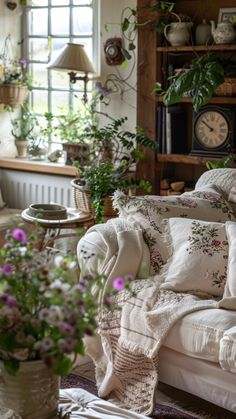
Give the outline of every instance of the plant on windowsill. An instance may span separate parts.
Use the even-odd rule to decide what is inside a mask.
[[[28,149],[29,144],[34,144],[38,135],[35,130],[39,125],[37,117],[34,112],[30,110],[27,100],[23,104],[20,109],[20,116],[10,120],[12,127],[11,133],[15,140],[15,144],[17,148],[19,157],[26,157]]]
[[[73,111],[71,108],[66,114],[64,114],[57,116],[49,112],[45,113],[48,128],[43,131],[44,135],[50,135],[55,141],[58,140],[62,145],[63,149],[67,154],[67,160],[65,164],[72,165],[74,161],[78,160],[81,164],[85,164],[89,154],[89,146],[86,135],[93,127],[96,127],[96,119],[94,107],[95,105],[93,99],[89,104],[80,103],[78,109]]]
[[[151,187],[150,183],[142,179],[137,179],[135,175],[130,171],[131,166],[144,156],[144,152],[136,148],[139,146],[156,150],[156,145],[145,133],[142,129],[137,128],[135,133],[122,129],[123,125],[127,120],[127,118],[121,118],[110,123],[104,127],[94,129],[88,136],[94,148],[90,150],[90,163],[85,166],[75,165],[79,170],[79,177],[73,180],[72,184],[74,191],[75,204],[78,209],[83,212],[93,214],[97,223],[102,222],[104,217],[110,217],[116,215],[112,207],[111,196],[117,189],[128,192],[137,188],[141,188],[149,192],[151,191]]]

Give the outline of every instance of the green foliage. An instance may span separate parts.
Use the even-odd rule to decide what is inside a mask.
[[[96,119],[94,109],[94,104],[92,100],[91,103],[85,105],[81,102],[77,110],[73,111],[71,108],[66,114],[61,114],[60,116],[56,116],[49,112],[44,113],[47,123],[47,128],[43,131],[44,135],[49,135],[59,139],[60,141],[68,143],[81,143],[85,142],[88,131],[89,132],[96,127]]]
[[[91,132],[87,134],[91,144],[90,161],[85,167],[81,167],[78,163],[74,162],[74,166],[78,167],[80,172],[80,180],[83,187],[90,192],[92,203],[95,209],[95,217],[97,222],[102,222],[104,214],[104,198],[113,194],[118,189],[123,191],[127,191],[131,189],[142,188],[149,192],[151,191],[151,187],[150,183],[143,180],[139,180],[134,177],[126,176],[131,164],[144,157],[144,150],[137,149],[137,145],[145,149],[148,148],[154,151],[156,150],[156,145],[145,133],[143,129],[137,127],[136,132],[132,132],[122,129],[123,125],[128,119],[125,117],[114,121],[99,129],[94,126]]]
[[[193,60],[190,67],[186,72],[182,72],[175,77],[166,91],[164,95],[164,101],[165,105],[171,105],[181,101],[182,97],[189,94],[192,98],[192,102],[194,110],[197,111],[203,106],[208,103],[217,87],[224,82],[224,67],[215,53],[209,52]]]
[[[42,232],[36,228],[32,234],[27,235],[20,223],[8,229],[5,239],[7,244],[0,248],[0,359],[9,374],[15,375],[20,367],[20,362],[42,360],[47,368],[51,368],[56,375],[67,375],[71,372],[73,365],[72,358],[79,354],[84,355],[83,338],[94,334],[97,327],[97,318],[103,303],[109,310],[114,302],[110,300],[121,289],[130,289],[128,281],[124,278],[119,289],[114,280],[110,287],[104,289],[107,277],[96,272],[80,275],[76,256],[53,255],[46,250],[38,251],[38,245],[42,238]],[[105,298],[100,301],[95,297],[94,288]]]
[[[28,102],[26,102],[21,106],[20,111],[20,116],[11,120],[12,129],[11,132],[16,141],[30,141],[34,142],[36,134],[35,133],[35,128],[39,126],[38,120],[36,115],[29,107]]]
[[[208,170],[220,168],[224,168],[228,167],[232,165],[232,162],[235,166],[236,160],[236,156],[233,154],[228,154],[230,155],[226,156],[219,160],[211,160],[206,163],[206,166]]]

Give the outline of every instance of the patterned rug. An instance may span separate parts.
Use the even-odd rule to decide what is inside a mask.
[[[155,409],[151,418],[156,419],[228,419],[232,419],[236,417],[234,413],[229,412],[189,394],[165,385],[160,384],[158,394],[158,398],[160,398],[160,402],[156,403]],[[93,394],[97,395],[97,389],[94,382],[86,378],[73,374],[71,374],[67,377],[62,379],[61,388],[79,387]]]

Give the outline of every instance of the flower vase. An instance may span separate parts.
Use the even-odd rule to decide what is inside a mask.
[[[46,367],[43,361],[28,361],[20,363],[20,368],[15,376],[9,374],[5,371],[3,363],[0,363],[0,411],[7,408],[12,410],[23,419],[53,419],[57,417],[59,398],[59,391],[60,377],[54,374],[50,369]]]
[[[17,149],[18,157],[21,158],[25,158],[27,157],[28,147],[28,142],[25,140],[17,140],[19,141],[15,141],[15,144]]]

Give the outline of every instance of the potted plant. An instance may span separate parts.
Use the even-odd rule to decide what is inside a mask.
[[[121,118],[112,122],[101,128],[95,128],[87,135],[93,145],[90,151],[90,164],[83,166],[76,164],[75,165],[79,170],[79,177],[71,182],[74,190],[75,203],[78,209],[88,213],[94,212],[96,222],[101,222],[104,216],[111,216],[115,214],[110,199],[115,190],[119,189],[126,192],[131,189],[142,188],[149,192],[151,191],[150,183],[143,180],[137,179],[135,175],[129,172],[130,167],[140,158],[144,157],[144,152],[136,148],[139,146],[151,148],[154,151],[156,147],[155,143],[149,139],[143,130],[138,127],[135,133],[122,129],[123,125],[127,120],[127,118]]]
[[[67,114],[56,116],[51,113],[45,113],[45,117],[47,121],[48,127],[44,132],[44,134],[48,134],[57,140],[58,139],[62,144],[63,149],[67,154],[67,159],[66,164],[71,165],[77,160],[83,165],[86,161],[89,154],[89,146],[86,137],[87,132],[89,132],[94,124],[96,124],[94,113],[92,110],[92,104],[86,105],[81,103],[78,109],[74,112],[71,108]]]
[[[30,110],[27,102],[24,102],[20,109],[20,113],[19,117],[17,117],[11,120],[12,129],[11,132],[15,140],[15,144],[17,148],[19,158],[20,157],[26,157],[27,155],[28,147],[29,143],[33,144],[35,140],[36,133],[35,132],[35,128],[39,125],[38,120],[35,114]]]
[[[0,89],[0,103],[13,108],[24,103],[27,97],[28,91],[31,87],[32,81],[30,76],[27,71],[27,62],[24,58],[18,59],[11,59],[9,56],[10,45],[11,39],[10,33],[6,38],[4,44],[4,48],[3,52],[0,56],[1,64]]]
[[[222,61],[216,52],[208,52],[198,56],[191,61],[190,65],[182,69],[183,70],[170,79],[170,85],[163,93],[160,83],[156,83],[156,87],[155,89],[157,94],[164,94],[164,104],[168,106],[181,101],[184,96],[191,96],[193,108],[196,112],[203,106],[208,103],[215,92],[217,87],[221,85],[224,81],[225,77],[236,76],[236,67],[235,63]]]
[[[112,309],[112,296],[116,294],[118,290],[125,288],[129,290],[129,282],[131,278],[115,278],[111,286],[105,289],[106,277],[95,272],[90,275],[79,274],[78,263],[74,256],[53,255],[47,251],[39,251],[37,245],[40,235],[40,230],[36,229],[33,233],[27,234],[20,224],[12,225],[5,237],[5,244],[0,250],[0,364],[1,368],[0,395],[0,410],[3,414],[11,408],[17,417],[22,417],[26,419],[46,419],[56,417],[59,400],[59,377],[68,375],[72,370],[78,354],[84,355],[84,337],[93,335],[97,327],[97,318],[100,306],[92,290],[95,284],[97,291],[102,293],[104,297],[101,302]]]

